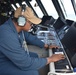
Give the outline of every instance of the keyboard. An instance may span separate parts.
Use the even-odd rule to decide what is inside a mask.
[[[70,71],[70,69],[71,69],[67,59],[65,55],[65,57],[65,59],[60,60],[54,63],[55,67],[55,68],[58,72],[58,70],[61,71],[65,71],[63,70]],[[61,54],[59,53],[66,55],[64,53],[63,48],[55,48],[51,51],[53,51],[53,54]]]

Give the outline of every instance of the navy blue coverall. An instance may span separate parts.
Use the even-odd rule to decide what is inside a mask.
[[[11,19],[11,18],[7,20],[4,24],[0,26],[0,75],[39,75],[38,73],[38,69],[39,69],[46,65],[47,61],[47,59],[45,58],[41,58],[37,57],[36,53],[34,56],[34,53],[30,53],[30,55],[27,54],[27,53],[22,46],[23,39],[22,36],[21,31],[19,34],[17,31],[14,25],[13,24],[12,20]],[[44,47],[44,43],[41,41],[35,36],[34,36],[27,32],[24,32],[24,35],[27,42],[33,45],[34,45],[38,46],[42,48]],[[20,38],[19,36],[20,34]]]

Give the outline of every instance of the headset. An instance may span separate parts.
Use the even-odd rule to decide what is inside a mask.
[[[21,10],[21,15],[19,16],[17,21],[19,26],[24,26],[26,23],[26,19],[23,15],[26,10],[26,5],[22,5]]]

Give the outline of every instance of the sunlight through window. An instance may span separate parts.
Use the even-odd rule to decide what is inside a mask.
[[[56,20],[58,17],[58,15],[56,10],[51,0],[47,0],[47,4],[45,0],[41,0],[42,3],[44,7],[49,15],[49,16],[53,16]]]
[[[68,4],[66,1],[66,0],[58,0],[64,13],[66,19],[68,19],[76,21],[76,18],[74,10],[72,5],[71,0],[68,0]],[[61,1],[63,3],[63,7],[62,4],[60,2]],[[66,13],[66,14],[65,15],[65,13]]]
[[[34,0],[32,0],[30,3],[37,14],[41,19],[43,16],[43,14],[41,10],[37,4],[38,3]]]

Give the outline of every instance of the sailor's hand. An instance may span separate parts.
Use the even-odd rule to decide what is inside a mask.
[[[51,63],[52,62],[57,62],[57,61],[65,59],[65,58],[64,54],[53,54],[53,55],[47,58],[47,64]]]
[[[47,49],[58,48],[60,47],[56,45],[49,45],[45,44],[44,47]]]
[[[59,48],[59,46],[55,45],[49,45],[49,49],[55,48]]]

